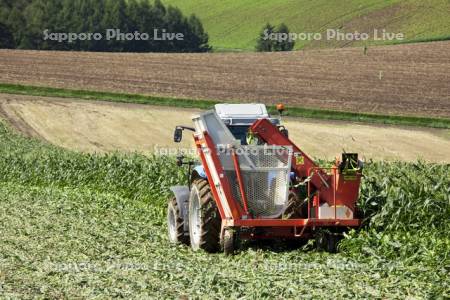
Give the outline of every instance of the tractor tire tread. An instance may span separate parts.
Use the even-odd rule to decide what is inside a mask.
[[[207,180],[203,179],[197,179],[193,182],[196,185],[199,192],[199,196],[201,205],[201,210],[203,223],[202,224],[202,235],[200,241],[200,248],[208,252],[217,252],[220,248],[220,241],[221,219],[216,203],[211,192],[209,184]]]
[[[180,209],[176,200],[176,197],[172,197],[170,200],[170,204],[169,205],[171,206],[175,213],[177,227],[176,225],[177,237],[178,242],[182,244],[189,245],[190,239],[188,238],[190,237],[185,235],[184,228],[184,219],[182,218]]]

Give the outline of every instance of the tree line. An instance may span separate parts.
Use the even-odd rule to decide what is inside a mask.
[[[263,28],[257,40],[256,51],[261,52],[287,51],[293,50],[295,45],[295,41],[290,38],[290,32],[288,26],[282,22],[277,28],[269,23],[267,23]]]
[[[194,15],[186,18],[178,8],[170,6],[166,7],[158,0],[151,4],[149,0],[0,0],[0,48],[8,48],[50,50],[99,51],[120,52],[206,52],[212,50],[208,43],[209,38],[200,20]],[[101,39],[95,38],[86,39],[81,35],[72,42],[57,40],[47,33],[99,33],[103,35]],[[118,29],[122,33],[148,33],[149,39],[135,38],[130,39],[116,38],[107,39],[105,34],[108,29]],[[154,38],[155,29],[161,36],[164,32],[182,34],[182,39],[169,38],[164,40]]]

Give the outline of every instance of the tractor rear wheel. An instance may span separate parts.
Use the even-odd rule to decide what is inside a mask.
[[[169,200],[168,204],[167,213],[167,217],[168,231],[169,241],[174,244],[184,244],[189,245],[189,236],[185,234],[184,230],[184,226],[185,220],[184,220],[175,197],[174,197]]]
[[[191,246],[194,251],[200,250],[201,249],[208,252],[217,252],[220,248],[221,217],[215,201],[211,192],[208,181],[204,179],[196,179],[191,186],[191,192],[189,202],[189,231]]]

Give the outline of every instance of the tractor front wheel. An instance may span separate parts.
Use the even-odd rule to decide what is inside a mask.
[[[168,204],[167,213],[167,217],[168,231],[169,241],[174,244],[184,244],[189,245],[189,236],[185,234],[184,229],[184,221],[183,217],[179,208],[175,196],[169,200]]]
[[[208,181],[204,179],[196,179],[191,186],[191,192],[189,202],[189,231],[191,246],[194,251],[200,250],[201,249],[208,252],[217,252],[220,248],[221,217],[215,201],[211,192]]]

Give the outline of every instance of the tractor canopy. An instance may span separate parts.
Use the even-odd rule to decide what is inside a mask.
[[[228,128],[234,137],[241,142],[241,145],[248,145],[248,134],[250,126],[259,119],[268,119],[273,124],[278,126],[280,122],[279,119],[270,117],[264,104],[215,104],[215,111],[219,117]]]

